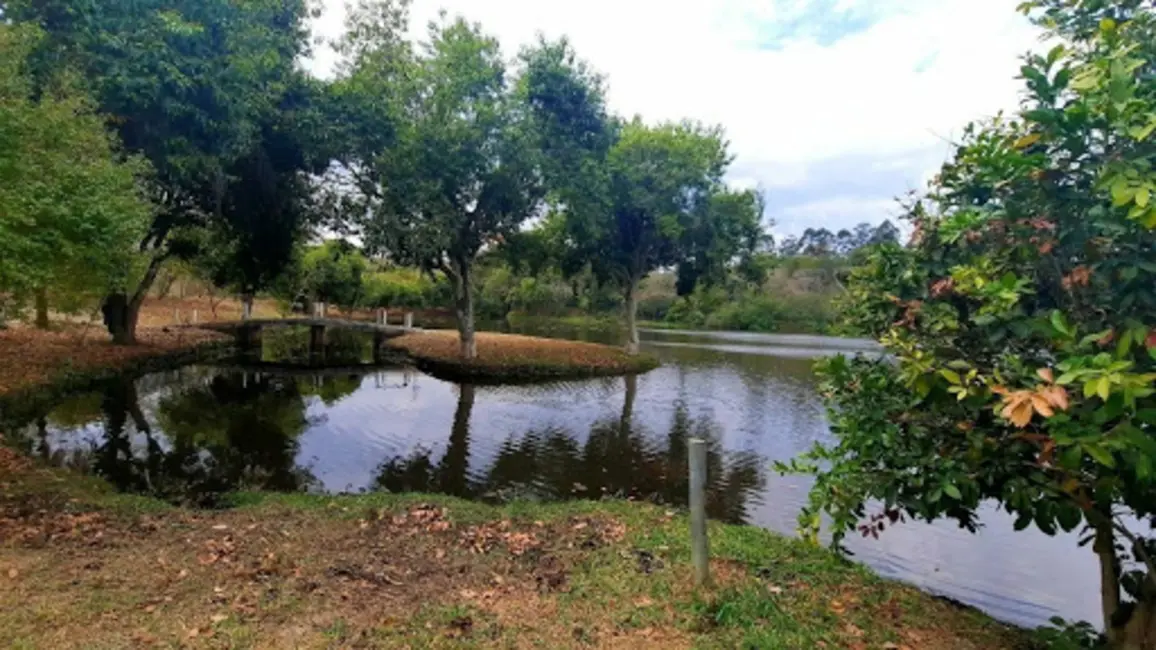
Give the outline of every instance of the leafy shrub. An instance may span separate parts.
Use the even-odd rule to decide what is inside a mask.
[[[784,318],[784,308],[780,302],[769,296],[751,296],[745,299],[729,302],[706,318],[705,325],[708,329],[716,329],[742,331],[768,332],[778,331]]]
[[[392,269],[394,270],[372,272],[364,278],[363,305],[372,308],[421,308],[441,306],[446,287],[444,282],[435,282],[425,274],[413,269]]]

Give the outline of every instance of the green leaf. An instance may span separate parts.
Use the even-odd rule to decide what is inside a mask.
[[[1014,524],[1014,531],[1020,531],[1025,530],[1031,524],[1033,519],[1031,513],[1024,513],[1017,518]]]
[[[957,386],[962,384],[962,380],[959,374],[951,370],[943,369],[939,371],[941,376],[942,376],[950,383]]]
[[[962,495],[959,489],[953,484],[947,483],[943,485],[942,489],[945,494],[953,499],[957,500],[957,501],[962,499]]]
[[[1116,348],[1116,357],[1120,359],[1126,358],[1133,342],[1133,334],[1132,330],[1128,330],[1121,336]]]
[[[1111,453],[1099,445],[1093,444],[1085,444],[1081,446],[1085,452],[1100,464],[1113,469],[1116,465],[1115,460]]]
[[[1085,382],[1083,386],[1083,394],[1085,398],[1090,398],[1096,395],[1098,384],[1098,379],[1092,379]]]
[[[1066,532],[1071,532],[1079,526],[1083,518],[1082,513],[1077,506],[1069,504],[1063,504],[1058,508],[1057,515],[1057,520],[1061,528]]]
[[[1150,188],[1146,186],[1140,188],[1135,195],[1135,201],[1136,205],[1143,208],[1149,206],[1150,196]]]
[[[1112,185],[1110,191],[1114,207],[1122,207],[1133,202],[1136,192],[1127,178],[1120,176]]]
[[[1066,318],[1062,312],[1058,310],[1054,310],[1051,315],[1051,322],[1056,331],[1066,336],[1071,337],[1072,333]]]
[[[1061,466],[1072,470],[1079,469],[1082,463],[1084,454],[1080,446],[1073,446],[1064,450],[1059,456]]]
[[[1096,388],[1096,392],[1101,399],[1105,401],[1109,399],[1111,391],[1111,382],[1108,377],[1101,377]]]

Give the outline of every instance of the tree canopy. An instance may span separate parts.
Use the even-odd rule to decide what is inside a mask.
[[[63,70],[38,88],[29,70],[30,57],[44,36],[31,26],[0,24],[0,322],[5,306],[19,307],[35,292],[63,284],[100,293],[125,280],[133,264],[135,242],[143,235],[152,212],[142,190],[149,170],[145,160],[124,156],[88,97],[78,87],[77,80]]]
[[[517,232],[520,225],[540,211],[545,194],[532,128],[509,75],[497,40],[484,34],[480,27],[459,19],[433,24],[420,52],[412,53],[375,34],[397,58],[393,65],[407,67],[407,74],[381,77],[380,50],[362,48],[363,65],[355,60],[348,85],[354,103],[374,105],[382,94],[405,93],[395,120],[395,137],[388,148],[363,150],[354,170],[362,190],[366,244],[371,251],[387,253],[394,260],[445,273],[453,282],[463,357],[475,356],[473,266],[479,254]]]
[[[253,171],[239,169],[265,152],[269,126],[301,76],[295,61],[308,48],[305,1],[258,0],[241,3],[224,0],[195,0],[100,3],[78,3],[67,0],[5,0],[4,15],[10,21],[39,24],[47,34],[31,56],[30,65],[38,84],[44,84],[58,68],[76,70],[119,135],[126,151],[144,156],[154,168],[150,193],[154,206],[152,223],[137,245],[150,256],[149,265],[133,289],[128,278],[105,305],[106,321],[118,342],[133,341],[137,312],[164,259],[180,251],[169,246],[173,232],[203,225],[222,215],[233,176]]]

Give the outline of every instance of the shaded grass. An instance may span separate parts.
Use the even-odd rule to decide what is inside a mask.
[[[65,648],[191,647],[196,648],[794,648],[1033,649],[1027,634],[883,579],[826,551],[753,528],[711,524],[714,587],[697,590],[692,586],[686,518],[663,508],[621,501],[511,504],[499,508],[442,496],[377,494],[341,497],[237,493],[232,510],[206,512],[173,508],[145,498],[116,496],[96,481],[38,467],[8,452],[0,461],[0,647]]]
[[[409,334],[389,341],[387,346],[405,351],[421,370],[440,377],[476,382],[509,382],[624,375],[649,371],[657,366],[657,359],[647,355],[632,356],[617,348],[598,344],[506,334],[481,332],[476,335],[478,356],[471,360],[461,358],[457,331],[436,330]]]

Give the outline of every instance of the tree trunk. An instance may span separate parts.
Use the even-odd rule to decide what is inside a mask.
[[[460,261],[456,270],[455,283],[455,306],[459,335],[461,356],[466,359],[475,359],[477,355],[475,335],[474,312],[473,296],[470,276],[471,270],[469,262]]]
[[[1117,645],[1121,639],[1121,632],[1114,623],[1120,604],[1119,568],[1115,548],[1115,538],[1110,519],[1106,520],[1096,525],[1096,534],[1093,548],[1099,559],[1101,583],[1101,609],[1105,629],[1110,643]]]
[[[628,354],[637,355],[640,350],[640,342],[637,327],[637,301],[638,287],[640,280],[636,275],[632,275],[628,281],[627,288],[625,294],[625,306],[626,328],[627,340],[625,345],[625,349]]]
[[[1113,643],[1122,650],[1156,650],[1156,595],[1149,589],[1144,600],[1135,604],[1125,625],[1116,629],[1109,633],[1110,639],[1114,639]]]
[[[39,329],[46,330],[50,328],[48,300],[46,289],[41,287],[36,290],[35,297],[35,326]]]
[[[136,330],[142,305],[162,266],[165,256],[159,253],[153,256],[145,273],[131,298],[127,298],[124,293],[111,294],[106,299],[102,308],[105,324],[113,338],[113,343],[121,345],[134,345],[136,341]]]

